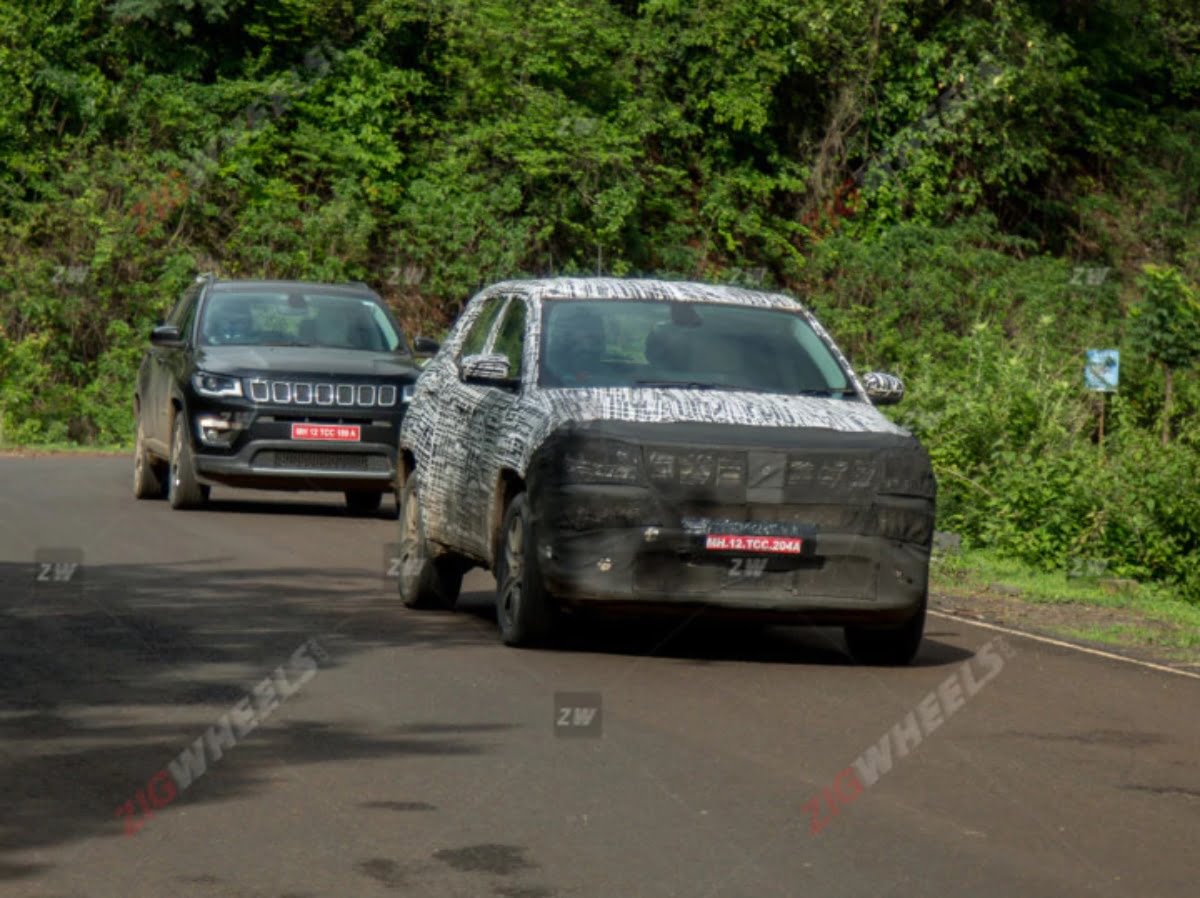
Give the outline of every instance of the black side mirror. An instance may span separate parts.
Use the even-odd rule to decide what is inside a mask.
[[[428,356],[436,355],[440,348],[440,343],[432,338],[421,336],[416,336],[413,341],[413,348],[414,354]]]
[[[151,330],[150,340],[153,345],[162,346],[178,346],[183,343],[182,336],[179,328],[172,325],[158,325]]]

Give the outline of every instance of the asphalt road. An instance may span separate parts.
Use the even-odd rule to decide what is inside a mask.
[[[0,458],[0,895],[267,898],[410,895],[522,898],[657,896],[1193,896],[1200,890],[1200,681],[1127,665],[934,617],[917,665],[903,671],[852,666],[836,631],[623,624],[574,633],[562,651],[520,651],[500,646],[490,610],[491,578],[472,573],[458,614],[404,610],[384,576],[393,520],[349,517],[338,497],[215,491],[211,509],[187,513],[132,499],[125,458]],[[864,750],[889,750],[891,770]],[[177,758],[194,750],[202,773]]]

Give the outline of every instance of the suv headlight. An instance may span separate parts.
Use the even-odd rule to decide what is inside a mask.
[[[635,446],[607,439],[584,439],[571,441],[561,454],[562,478],[565,482],[600,484],[604,483],[633,484],[643,483],[641,451]]]
[[[193,374],[192,381],[193,386],[197,393],[208,398],[218,398],[243,397],[243,392],[241,380],[235,377],[199,371]]]
[[[913,500],[876,505],[873,510],[876,535],[891,540],[913,543],[924,546],[929,544],[932,537],[934,518],[933,502],[917,499]]]

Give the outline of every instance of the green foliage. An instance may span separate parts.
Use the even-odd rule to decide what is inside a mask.
[[[939,527],[960,533],[974,546],[991,548],[1046,570],[1065,570],[1074,558],[1104,558],[1119,575],[1174,582],[1182,593],[1200,601],[1200,507],[1200,390],[1186,385],[1179,390],[1177,420],[1188,423],[1173,444],[1164,447],[1152,432],[1162,401],[1136,349],[1126,357],[1121,392],[1109,402],[1106,440],[1099,443],[1097,398],[1081,389],[1085,349],[1124,343],[1119,284],[1115,278],[1093,286],[1077,286],[1074,268],[1062,259],[1032,255],[1026,242],[999,234],[993,221],[977,217],[948,228],[911,224],[895,226],[870,242],[834,236],[814,248],[804,284],[807,299],[863,369],[888,369],[906,377],[910,393],[893,415],[920,436],[929,448],[939,482]],[[1171,272],[1160,272],[1175,297],[1193,289]]]
[[[1200,297],[1195,289],[1187,283],[1179,272],[1169,267],[1146,265],[1139,283],[1142,301],[1130,309],[1132,346],[1147,358],[1172,369],[1188,368],[1200,360]]]
[[[1196,283],[1200,281],[1200,12],[1169,0],[1100,0],[1096,3],[788,0],[280,0],[0,0],[0,442],[128,441],[134,376],[146,333],[198,269],[233,275],[367,280],[387,296],[411,331],[443,328],[474,288],[501,277],[549,273],[654,273],[792,289],[812,303],[861,368],[892,369],[909,380],[909,399],[896,414],[929,444],[942,483],[942,523],[974,542],[1052,568],[1081,553],[1101,554],[1129,575],[1178,581],[1200,597],[1194,488],[1200,440]],[[1122,392],[1109,404],[1105,445],[1098,444],[1096,399],[1080,389],[1082,350],[1099,345],[1123,349]]]

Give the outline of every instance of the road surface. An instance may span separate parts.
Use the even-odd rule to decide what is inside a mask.
[[[562,651],[521,651],[500,646],[491,612],[491,578],[473,572],[457,613],[408,612],[396,599],[385,568],[395,521],[350,517],[338,496],[244,493],[216,488],[211,509],[187,513],[132,499],[126,458],[0,458],[0,796],[0,896],[121,896],[255,898],[410,895],[521,898],[703,896],[1194,896],[1200,888],[1200,682],[946,620],[933,617],[917,665],[903,671],[852,666],[837,631],[630,623],[573,632]]]

